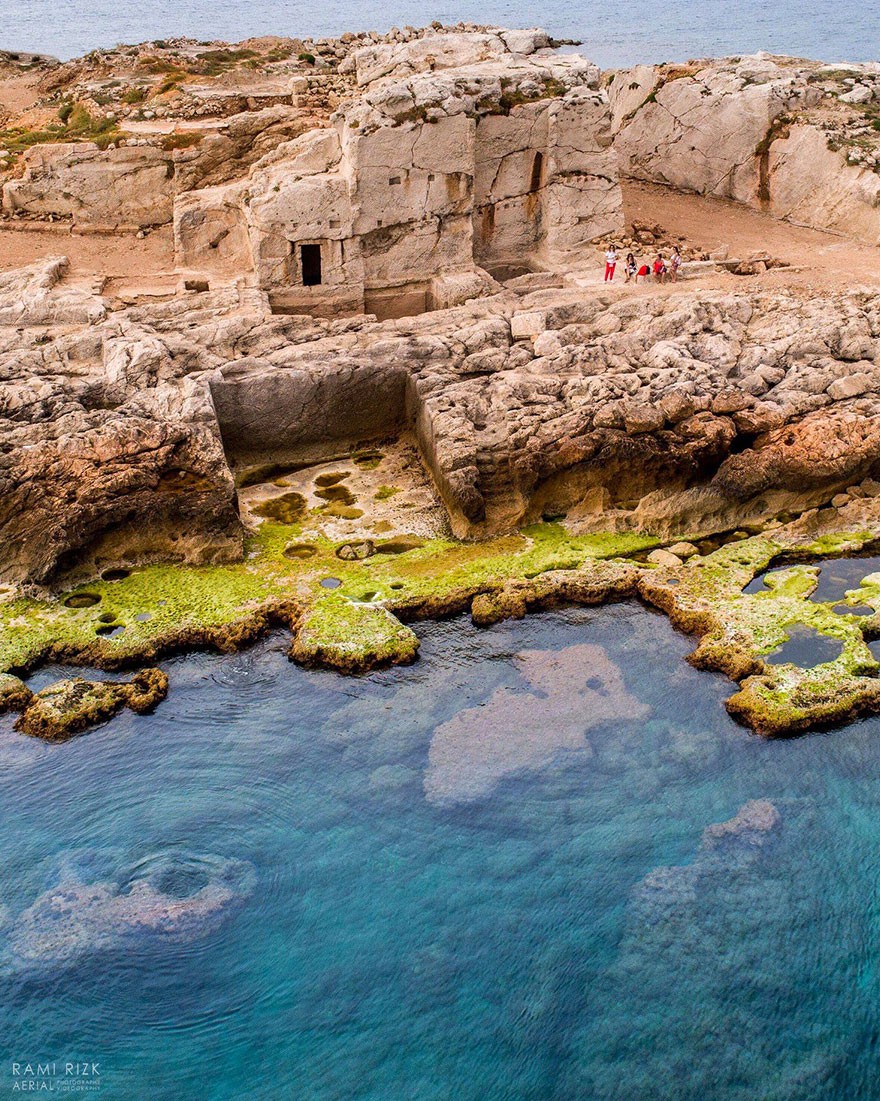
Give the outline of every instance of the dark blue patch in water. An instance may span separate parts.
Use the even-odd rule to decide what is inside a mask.
[[[880,556],[876,556],[829,559],[811,564],[819,566],[819,571],[817,588],[810,598],[816,602],[827,603],[841,601],[847,592],[858,588],[863,578],[868,575],[880,571]],[[791,566],[774,568],[757,575],[742,591],[747,594],[752,594],[766,590],[765,578]]]
[[[867,605],[862,604],[858,605],[848,605],[843,603],[834,606],[833,611],[838,614],[843,615],[848,614],[858,616],[869,616],[874,615],[874,609]]]
[[[847,591],[858,588],[864,577],[880,570],[880,555],[861,558],[844,558],[827,561],[821,564],[817,589],[810,599],[819,602],[829,602],[842,600]]]
[[[807,668],[833,661],[840,656],[843,646],[841,642],[817,631],[813,628],[800,624],[794,624],[787,628],[789,639],[775,651],[764,656],[763,660],[772,664],[793,664],[802,668]]]

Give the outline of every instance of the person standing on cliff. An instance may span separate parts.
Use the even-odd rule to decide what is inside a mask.
[[[673,247],[672,253],[670,258],[669,271],[671,282],[677,282],[678,272],[682,262],[682,259],[679,248],[677,245]]]
[[[605,254],[606,261],[604,279],[605,282],[613,281],[614,274],[618,256],[615,246],[611,244]]]

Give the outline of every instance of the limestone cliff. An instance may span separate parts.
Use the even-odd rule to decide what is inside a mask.
[[[734,199],[801,224],[843,233],[876,245],[880,238],[880,65],[825,66],[817,62],[760,54],[756,56],[692,62],[686,65],[642,66],[609,74],[608,90],[614,116],[615,144],[623,174],[705,194]]]
[[[562,290],[517,295],[512,290],[456,308],[383,324],[369,318],[334,321],[272,314],[237,289],[181,296],[161,304],[111,312],[101,298],[58,282],[64,264],[53,260],[8,276],[0,284],[2,575],[7,581],[48,581],[78,562],[96,571],[142,560],[212,560],[239,555],[242,535],[232,469],[261,459],[312,462],[342,453],[360,441],[413,432],[459,536],[483,536],[563,512],[577,530],[720,531],[827,504],[848,487],[879,473],[880,296],[864,293],[810,299],[793,294],[692,292],[632,301]]]

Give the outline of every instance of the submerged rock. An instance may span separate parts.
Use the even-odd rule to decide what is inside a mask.
[[[777,828],[781,822],[781,816],[773,803],[765,799],[747,801],[734,817],[724,822],[711,825],[704,830],[701,845],[704,850],[717,849],[723,844],[732,840],[738,843],[759,845],[765,842],[769,833]]]
[[[592,752],[585,734],[594,727],[613,721],[644,719],[651,709],[627,691],[621,672],[602,647],[592,644],[580,644],[557,651],[526,651],[516,656],[516,664],[529,691],[507,686],[495,689],[482,706],[464,709],[433,731],[424,783],[426,798],[433,803],[469,802],[487,795],[505,777],[546,766],[561,752],[574,751],[588,755]]]
[[[688,864],[655,868],[634,889],[630,904],[630,914],[633,921],[651,924],[673,921],[686,921],[688,913],[695,905],[701,891],[714,888],[719,880],[740,873],[758,859],[759,851],[769,842],[781,825],[782,819],[777,807],[767,799],[756,799],[745,803],[734,817],[724,822],[710,825],[704,829],[699,847],[692,862]]]
[[[125,888],[112,881],[83,882],[74,872],[36,899],[11,925],[8,932],[8,948],[13,964],[66,965],[86,955],[112,951],[129,950],[156,942],[186,942],[207,934],[224,920],[233,905],[249,895],[254,883],[254,870],[246,861],[209,861],[209,880],[192,894],[180,896],[164,891],[161,885],[150,878],[137,879]]]

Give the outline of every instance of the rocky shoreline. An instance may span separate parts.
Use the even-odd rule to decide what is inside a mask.
[[[24,733],[62,741],[126,707],[145,712],[165,697],[167,676],[149,664],[182,649],[237,650],[276,625],[292,631],[291,659],[352,674],[417,659],[412,621],[467,612],[482,626],[560,604],[642,599],[699,640],[691,661],[737,682],[728,710],[758,734],[791,735],[880,709],[880,668],[868,644],[880,634],[880,582],[871,574],[834,605],[814,597],[821,560],[867,551],[880,537],[880,292],[870,286],[818,293],[806,283],[752,284],[775,260],[686,257],[681,288],[601,286],[597,261],[610,239],[662,249],[662,228],[625,223],[620,178],[634,177],[756,206],[775,219],[800,216],[782,187],[812,126],[870,126],[879,79],[870,66],[837,69],[765,56],[603,75],[586,58],[558,53],[543,31],[437,27],[319,45],[269,39],[221,49],[181,41],[107,51],[62,66],[0,58],[18,79],[36,81],[31,116],[9,120],[3,191],[7,230],[70,219],[75,229],[143,239],[163,224],[174,229],[170,270],[111,288],[99,272],[84,278],[60,255],[0,274],[0,696]],[[828,150],[827,174],[810,181],[841,198],[817,223],[864,240],[880,240],[871,158]],[[53,661],[138,671],[131,682],[64,681],[32,696],[20,676]],[[768,659],[800,628],[840,643],[840,654],[809,667]],[[733,113],[746,111],[737,141],[682,148]],[[661,157],[644,145],[662,110],[670,128]],[[783,564],[763,591],[742,592],[759,574]]]
[[[416,660],[420,643],[407,623],[469,612],[480,627],[566,604],[594,605],[636,598],[665,612],[675,626],[700,640],[689,659],[696,667],[722,671],[740,686],[727,705],[731,715],[764,736],[783,736],[832,725],[880,710],[880,666],[865,641],[880,637],[880,576],[870,575],[842,601],[812,602],[818,571],[813,565],[794,565],[777,573],[768,591],[747,595],[742,589],[772,563],[803,561],[822,565],[823,557],[866,552],[880,543],[874,507],[848,510],[863,529],[841,534],[837,516],[814,516],[751,538],[744,533],[701,555],[693,545],[679,544],[683,558],[666,549],[646,550],[654,540],[622,537],[569,536],[557,525],[543,525],[473,546],[437,540],[395,555],[389,564],[339,560],[332,544],[313,543],[315,559],[284,558],[279,546],[303,532],[279,526],[250,558],[251,585],[228,601],[231,567],[144,567],[116,580],[90,582],[54,601],[14,600],[1,608],[3,678],[0,707],[23,712],[17,728],[32,735],[60,741],[112,716],[124,706],[145,713],[167,693],[168,677],[156,668],[143,669],[130,683],[63,681],[33,695],[16,675],[49,661],[112,669],[138,667],[172,653],[205,647],[233,653],[276,626],[291,629],[290,659],[300,664],[351,674]],[[841,641],[840,657],[809,668],[771,664],[768,658],[800,623]],[[641,559],[625,557],[626,543],[642,546]],[[179,604],[170,607],[167,594],[177,591]],[[212,594],[218,603],[194,610]],[[271,587],[278,595],[257,599]]]

